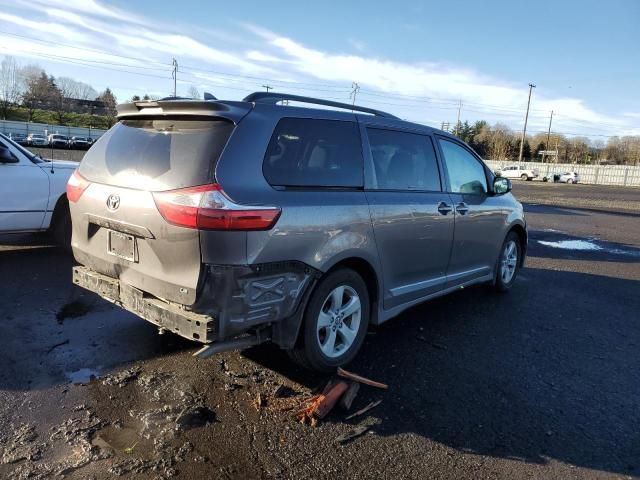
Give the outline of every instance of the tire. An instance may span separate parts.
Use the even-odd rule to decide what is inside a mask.
[[[528,176],[526,174],[522,174],[520,178],[522,178],[520,179],[524,181],[528,180]]]
[[[64,198],[61,198],[56,205],[52,218],[50,233],[55,243],[70,253],[71,250],[71,244],[72,226],[68,201]]]
[[[572,184],[574,183],[572,179],[568,179],[566,183],[568,184]]]
[[[506,292],[511,288],[516,279],[521,265],[522,247],[520,238],[516,232],[510,231],[504,241],[500,251],[500,255],[497,262],[494,287],[498,292]],[[511,253],[507,251],[511,251],[515,256],[515,259]],[[515,250],[510,249],[512,244]],[[507,273],[504,269],[508,269]]]
[[[349,269],[340,269],[329,273],[319,282],[309,299],[305,312],[298,341],[296,347],[288,352],[291,359],[302,367],[323,372],[329,372],[350,362],[355,357],[363,343],[368,327],[370,315],[369,293],[366,284],[359,274]],[[344,307],[350,307],[345,314]],[[355,305],[359,302],[359,310]]]

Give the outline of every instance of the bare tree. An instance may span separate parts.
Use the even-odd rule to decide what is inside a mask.
[[[84,100],[94,100],[98,97],[98,92],[90,85],[86,83],[82,82],[78,82],[77,93],[77,99]]]
[[[15,60],[12,57],[6,56],[1,63],[0,72],[0,113],[3,119],[6,119],[10,109],[12,106],[17,104],[20,98],[20,83],[19,68]]]
[[[53,97],[53,105],[57,120],[59,124],[63,125],[66,123],[67,115],[71,110],[71,103],[74,98],[77,98],[78,88],[78,82],[68,77],[58,77],[55,82],[57,89]]]
[[[191,85],[188,90],[187,92],[187,96],[194,99],[200,99],[201,97],[200,93],[196,86],[192,85]]]

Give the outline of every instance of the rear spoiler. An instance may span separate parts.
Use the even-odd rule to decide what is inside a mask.
[[[221,117],[232,121],[237,124],[254,106],[250,102],[227,101],[206,101],[187,99],[175,99],[170,100],[143,101],[121,104],[117,106],[117,119],[175,116]]]

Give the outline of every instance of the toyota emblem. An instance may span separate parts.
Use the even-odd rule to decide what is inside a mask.
[[[109,210],[114,211],[118,209],[120,204],[120,199],[119,195],[115,194],[111,194],[107,199],[106,203]]]

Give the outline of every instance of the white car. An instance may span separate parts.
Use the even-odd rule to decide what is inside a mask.
[[[0,133],[0,233],[14,233],[48,231],[52,233],[56,241],[65,246],[70,244],[71,225],[68,202],[66,196],[66,185],[72,173],[77,166],[77,162],[54,160],[56,161],[45,160],[33,154],[4,135]]]
[[[515,179],[519,178],[523,180],[532,180],[538,177],[538,171],[533,169],[524,168],[524,166],[512,165],[501,168],[497,172],[496,170],[496,174],[506,178]]]
[[[580,177],[578,173],[576,172],[566,172],[562,174],[561,174],[559,178],[559,182],[564,183],[571,184],[575,184],[579,182]]]
[[[552,181],[555,183],[561,182],[560,183],[574,184],[579,182],[580,178],[579,174],[576,172],[566,172],[562,174],[556,173],[550,173],[543,177],[543,181],[547,182],[548,181]]]

